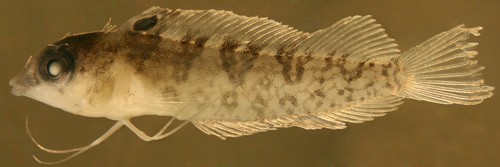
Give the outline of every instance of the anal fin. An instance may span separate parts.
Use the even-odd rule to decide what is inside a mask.
[[[361,123],[365,121],[371,121],[375,117],[383,116],[388,112],[396,110],[398,105],[402,104],[402,98],[397,96],[392,95],[388,96],[369,99],[359,103],[331,111],[323,111],[308,115],[292,115],[278,118],[253,121],[230,121],[208,120],[195,120],[191,121],[198,129],[210,135],[214,135],[222,139],[229,137],[239,137],[245,135],[249,135],[260,132],[264,132],[270,130],[276,130],[276,128],[286,128],[295,126],[298,127],[311,130],[324,128],[336,130],[346,128],[346,123]]]

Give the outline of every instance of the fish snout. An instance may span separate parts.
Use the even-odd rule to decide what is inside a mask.
[[[9,85],[13,87],[11,91],[12,94],[16,96],[21,96],[23,95],[25,91],[25,87],[19,84],[18,78],[17,76],[13,78],[9,81]]]
[[[24,69],[23,71],[9,81],[9,85],[13,87],[11,91],[12,94],[16,96],[23,96],[29,88],[33,86],[39,82],[34,78],[29,75],[28,76]]]
[[[9,82],[9,85],[15,87],[15,80],[14,79],[16,78],[12,78]]]

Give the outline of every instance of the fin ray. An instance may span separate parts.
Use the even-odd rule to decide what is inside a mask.
[[[118,31],[131,31],[135,22],[144,18],[158,17],[158,23],[150,29],[144,30],[144,32],[157,35],[174,40],[193,43],[198,39],[205,38],[204,47],[220,48],[226,40],[231,39],[236,42],[240,49],[249,48],[258,48],[253,51],[259,54],[272,56],[284,53],[296,56],[304,56],[308,55],[318,57],[324,57],[331,56],[334,58],[339,58],[344,55],[349,55],[343,58],[354,61],[365,61],[371,59],[375,61],[387,61],[398,56],[399,51],[393,39],[389,38],[380,24],[377,23],[370,15],[347,17],[327,28],[311,33],[302,32],[288,26],[266,18],[248,17],[235,14],[229,11],[213,10],[176,10],[164,9],[157,7],[153,7],[134,17],[121,26]]]
[[[465,42],[471,34],[476,36],[480,35],[478,31],[482,29],[481,27],[471,28],[466,28],[463,24],[450,30],[437,35],[425,41],[421,44],[403,53],[398,60],[400,67],[405,73],[406,77],[403,81],[403,85],[399,92],[401,96],[418,100],[422,100],[442,104],[452,104],[473,105],[481,103],[483,100],[492,96],[494,87],[484,85],[484,80],[481,79],[480,71],[484,69],[483,65],[476,68],[477,60],[470,60],[479,53],[471,49],[479,43],[471,43]]]
[[[237,137],[245,135],[250,135],[254,133],[263,132],[270,130],[274,130],[277,128],[286,128],[294,126],[306,129],[319,129],[323,128],[334,129],[342,129],[346,127],[345,122],[356,123],[360,123],[373,120],[373,118],[385,115],[385,114],[398,108],[396,107],[404,102],[400,101],[404,98],[391,95],[391,96],[382,97],[365,100],[365,101],[333,111],[325,111],[307,115],[292,115],[276,118],[257,121],[233,121],[211,120],[192,120],[191,122],[202,131],[210,135],[214,135],[222,139],[229,137]]]

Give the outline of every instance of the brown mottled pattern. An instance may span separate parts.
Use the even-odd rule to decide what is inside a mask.
[[[237,100],[239,95],[234,91],[228,91],[230,92],[225,92],[221,98],[221,106],[225,108],[228,112],[232,113],[237,106],[238,106],[238,102]]]
[[[289,115],[297,115],[329,110],[334,110],[338,107],[349,105],[378,96],[391,93],[396,87],[387,87],[383,85],[396,85],[392,76],[385,76],[381,71],[391,71],[391,75],[395,69],[388,64],[356,62],[350,62],[344,59],[315,58],[304,56],[288,56],[285,61],[283,57],[279,59],[275,56],[261,55],[257,58],[245,63],[252,64],[253,68],[249,68],[240,76],[245,83],[235,83],[234,71],[241,71],[241,60],[236,58],[243,56],[248,53],[232,51],[236,45],[231,46],[229,40],[223,49],[215,49],[205,48],[205,53],[197,59],[193,60],[193,65],[186,83],[174,85],[180,90],[184,90],[180,93],[188,94],[192,90],[207,97],[220,98],[220,101],[214,103],[201,114],[205,119],[230,120],[252,120]],[[187,95],[179,101],[194,101],[195,97]],[[200,75],[208,69],[212,70],[213,74]],[[170,85],[167,77],[164,84]],[[213,83],[207,88],[206,83]],[[224,56],[230,53],[230,57]],[[289,81],[294,78],[293,82]],[[283,69],[287,69],[285,73]]]
[[[362,60],[350,58],[350,52],[331,50],[323,57],[306,51],[310,49],[299,47],[309,38],[307,33],[295,32],[287,27],[262,19],[251,18],[256,22],[267,25],[262,28],[245,23],[245,19],[227,22],[223,19],[237,16],[226,12],[227,16],[213,11],[174,11],[153,9],[152,13],[159,12],[157,16],[159,20],[156,26],[143,25],[148,30],[142,31],[131,31],[135,21],[153,17],[148,14],[132,19],[116,32],[111,32],[98,37],[98,42],[90,43],[85,51],[86,60],[82,63],[93,64],[102,61],[114,61],[115,66],[127,66],[135,70],[132,78],[138,78],[145,88],[152,92],[150,96],[165,102],[182,102],[188,106],[177,118],[185,119],[201,110],[200,118],[211,120],[223,120],[252,121],[266,118],[308,114],[323,111],[331,111],[366,100],[380,96],[393,94],[400,86],[394,78],[398,71],[397,64],[386,61],[382,64],[378,61]],[[271,37],[275,33],[294,34],[291,38],[283,37],[276,41]],[[185,27],[177,27],[168,21],[174,19],[184,20]],[[91,65],[82,65],[77,71],[84,73],[91,71],[97,72],[97,69],[86,69]],[[238,30],[246,30],[247,32],[232,31],[228,26],[233,26]],[[210,27],[202,27],[204,22],[211,23]],[[170,116],[179,111],[167,111]],[[125,60],[125,64],[120,64],[119,59]],[[113,79],[113,72],[109,72],[109,77]]]
[[[376,62],[352,62],[346,59],[350,55],[345,55],[338,59],[293,55],[293,51],[288,51],[284,49],[277,49],[280,53],[273,55],[258,55],[259,47],[251,42],[243,43],[227,36],[220,48],[208,48],[203,46],[203,41],[208,41],[208,37],[193,39],[186,33],[184,40],[177,42],[166,39],[158,40],[151,36],[138,33],[132,33],[123,35],[110,33],[103,36],[99,43],[93,47],[102,47],[101,52],[88,55],[86,62],[93,63],[98,62],[109,63],[118,58],[123,58],[126,62],[147,85],[152,85],[166,102],[183,102],[195,104],[186,108],[187,112],[179,116],[180,120],[200,110],[205,110],[199,115],[205,119],[248,121],[290,115],[300,115],[324,111],[329,111],[375,97],[390,94],[399,88],[399,83],[395,83],[394,76],[397,72],[397,66],[392,63],[386,64],[380,64]],[[106,76],[99,68],[83,70],[83,65],[79,71],[91,70],[99,75]],[[123,42],[108,42],[105,40],[114,41],[118,39]],[[239,46],[245,49],[236,50]],[[110,79],[114,78],[109,74]]]

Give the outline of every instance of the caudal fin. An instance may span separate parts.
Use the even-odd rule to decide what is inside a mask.
[[[483,27],[465,28],[463,24],[459,26],[435,36],[419,45],[401,54],[398,60],[401,69],[405,74],[398,77],[404,83],[398,94],[403,97],[443,104],[452,104],[473,105],[481,103],[483,100],[492,96],[494,87],[484,85],[484,81],[481,77],[480,71],[485,68],[482,66],[476,66],[477,61],[471,59],[479,53],[471,49],[479,43],[469,43],[465,41],[470,35],[479,36],[479,31]]]

